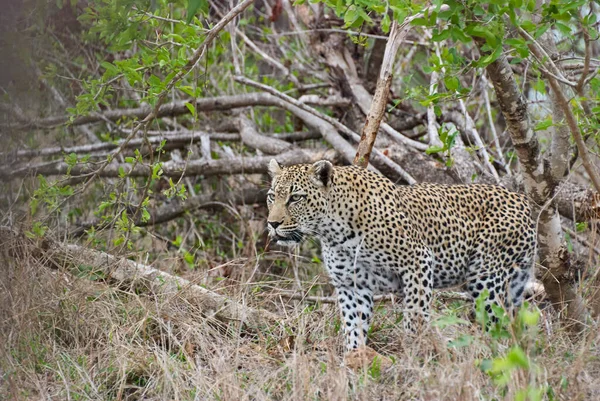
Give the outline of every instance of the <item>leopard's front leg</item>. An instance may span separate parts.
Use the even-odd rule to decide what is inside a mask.
[[[363,263],[359,261],[356,253],[361,247],[349,246],[340,246],[333,250],[324,243],[323,250],[324,262],[332,283],[336,289],[339,309],[340,308],[347,352],[365,345],[371,319],[373,314],[373,300],[372,275]]]
[[[356,286],[340,286],[336,288],[339,307],[342,315],[346,346],[346,350],[350,351],[366,345],[367,338],[369,327],[373,313],[373,291],[367,287],[360,287]]]

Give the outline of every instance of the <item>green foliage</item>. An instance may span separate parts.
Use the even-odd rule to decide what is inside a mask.
[[[44,176],[40,175],[38,177],[38,186],[29,202],[31,216],[35,216],[39,209],[40,203],[46,206],[46,207],[50,213],[57,211],[63,201],[73,195],[73,188],[69,185],[61,185],[57,182],[49,183]]]
[[[484,343],[477,343],[478,346],[489,347],[492,357],[479,361],[479,368],[488,375],[496,387],[503,393],[510,386],[515,386],[515,378],[520,376],[528,379],[524,382],[520,382],[516,389],[515,399],[524,400],[540,400],[543,395],[553,391],[550,386],[544,386],[539,383],[543,381],[542,371],[536,362],[536,358],[543,346],[539,341],[538,326],[541,312],[526,303],[516,312],[515,318],[511,318],[504,309],[496,305],[492,305],[491,312],[486,309],[486,301],[490,293],[485,289],[475,302],[475,314],[477,322],[485,329]],[[478,340],[473,335],[462,334],[446,344],[450,348],[472,347]],[[448,314],[431,323],[440,328],[444,328],[454,325],[468,323],[453,314]]]
[[[188,0],[187,14],[186,18],[186,22],[189,24],[193,19],[196,13],[200,10],[204,16],[208,14],[208,2],[205,0]]]
[[[445,153],[448,157],[447,164],[449,167],[452,163],[452,159],[450,151],[454,145],[456,140],[456,136],[458,135],[458,131],[453,127],[449,129],[444,125],[441,128],[438,133],[443,146],[430,146],[426,151],[427,154],[441,153]]]

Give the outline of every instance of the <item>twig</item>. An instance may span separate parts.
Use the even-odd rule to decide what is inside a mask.
[[[391,27],[390,35],[387,42],[374,95],[371,102],[370,108],[367,114],[361,137],[358,144],[357,151],[353,164],[357,165],[364,168],[368,165],[371,152],[372,151],[379,128],[384,115],[393,75],[393,65],[399,47],[410,30],[410,23],[415,19],[423,16],[425,12],[438,7],[432,6],[422,12],[408,18],[400,25],[394,20]],[[444,11],[450,8],[446,5],[441,5],[438,10]]]
[[[284,74],[285,78],[289,79],[293,84],[297,86],[301,86],[301,85],[297,78],[292,74],[290,70],[278,61],[273,58],[266,53],[261,49],[252,41],[240,30],[236,28],[236,34],[240,36],[245,43],[253,50],[263,58],[264,60],[278,69]]]
[[[435,109],[432,101],[427,108],[427,130],[429,142],[429,147],[437,147],[442,148],[443,144],[439,137],[437,125],[437,119],[435,113]],[[437,89],[438,85],[438,81],[439,77],[437,71],[432,71],[430,80],[429,95],[433,95]]]
[[[484,74],[482,74],[482,89],[488,121],[489,126],[500,162],[506,171],[508,175],[511,175],[510,165],[507,164],[503,154],[502,148],[500,144],[495,125],[495,121],[493,120],[488,92],[488,82]]]
[[[266,154],[270,154],[272,155],[281,153],[290,150],[291,144],[280,139],[270,138],[259,134],[255,124],[244,114],[240,114],[237,121],[242,142],[248,146],[261,151]]]
[[[485,166],[486,166],[494,178],[497,183],[499,183],[500,179],[496,170],[492,165],[490,161],[490,157],[485,146],[482,141],[476,128],[473,120],[467,110],[463,100],[459,98],[459,103],[462,112],[465,117],[466,129],[470,132],[471,136],[474,140],[479,152],[481,152],[481,157]]]
[[[141,227],[152,226],[168,222],[181,216],[185,213],[192,213],[198,209],[222,209],[224,205],[232,204],[239,205],[262,203],[266,202],[266,191],[254,188],[223,192],[215,192],[193,196],[177,204],[170,203],[156,209],[150,211],[150,217],[146,222],[138,218],[134,223],[136,227]],[[77,227],[69,232],[69,235],[78,236],[83,235],[85,231],[93,227],[97,230],[112,226],[114,221],[108,222],[100,220],[80,223]]]
[[[522,28],[518,26],[518,30],[521,36],[522,36],[530,42],[528,46],[542,67],[542,71],[548,75],[574,88],[577,84],[570,81],[565,78],[560,71],[552,59],[547,53],[541,45],[526,31]],[[548,64],[549,69],[544,68],[544,59]],[[533,48],[537,49],[534,53]]]

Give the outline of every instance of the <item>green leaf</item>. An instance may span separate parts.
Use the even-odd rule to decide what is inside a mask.
[[[451,31],[450,29],[446,29],[441,31],[441,32],[436,29],[434,29],[432,35],[432,40],[436,42],[439,42],[444,40],[450,37]]]
[[[381,26],[384,33],[388,33],[390,29],[390,25],[391,23],[390,18],[388,14],[385,14],[381,22]]]
[[[487,44],[492,48],[498,47],[498,38],[491,31],[491,30],[484,26],[480,25],[470,25],[465,31],[472,36],[480,37],[485,38]]]
[[[451,341],[448,343],[448,347],[453,348],[459,348],[468,346],[472,343],[473,339],[473,337],[469,335],[462,335],[455,340]]]
[[[550,25],[548,24],[543,24],[539,26],[538,26],[536,30],[534,32],[533,37],[536,39],[540,38],[550,27]]]
[[[186,23],[189,24],[193,19],[197,12],[200,10],[205,14],[208,12],[208,2],[205,0],[188,0],[188,4],[186,16]]]
[[[519,311],[519,315],[521,320],[526,326],[533,327],[537,326],[540,316],[540,315],[539,311],[531,311],[524,308]]]
[[[444,151],[444,147],[436,146],[431,146],[426,149],[426,154],[430,155],[436,153],[438,153]]]
[[[416,18],[411,21],[411,25],[416,26],[426,26],[428,25],[428,21],[426,18],[420,17],[418,18]]]
[[[545,130],[552,126],[553,124],[552,116],[548,116],[542,121],[541,121],[535,125],[534,130],[537,131]]]
[[[571,27],[560,22],[555,22],[554,25],[562,34],[566,35],[570,35],[572,32],[572,31]]]
[[[525,369],[529,368],[529,360],[527,356],[521,347],[515,345],[508,354],[507,357],[510,362],[517,366]]]
[[[195,106],[192,104],[188,102],[189,103],[185,103],[185,105],[188,109],[193,117],[195,118],[197,117],[196,110]]]
[[[546,88],[545,84],[543,80],[538,78],[538,80],[533,83],[532,87],[538,92],[542,94],[546,94]]]
[[[335,10],[337,15],[340,16],[341,16],[346,6],[344,0],[337,0],[336,3]],[[295,4],[297,4],[296,2]]]
[[[500,44],[492,53],[482,58],[477,62],[477,66],[480,67],[485,67],[495,61],[501,55],[502,51],[502,45]]]
[[[442,328],[442,329],[448,326],[456,325],[461,324],[469,324],[469,322],[456,316],[457,315],[446,315],[432,322],[432,325],[436,327]]]
[[[524,20],[520,22],[520,27],[529,32],[530,32],[534,31],[537,27],[532,21],[528,20]]]
[[[355,6],[350,6],[344,15],[344,22],[346,27],[347,27],[353,24],[357,19],[358,18],[358,14]]]
[[[468,43],[472,41],[471,37],[465,34],[463,30],[455,26],[453,26],[449,29],[451,30],[450,35],[454,40],[459,41],[464,43]]]
[[[187,264],[191,267],[194,267],[195,263],[195,260],[194,255],[187,251],[185,251],[184,255],[184,259]]]
[[[458,78],[452,76],[448,76],[444,78],[444,83],[446,87],[449,91],[456,91],[459,87],[459,82]]]
[[[142,211],[141,221],[144,222],[144,223],[149,221],[151,216],[150,215],[150,214],[146,208],[143,208]]]

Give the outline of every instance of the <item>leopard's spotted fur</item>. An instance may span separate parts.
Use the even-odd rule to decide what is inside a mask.
[[[487,307],[493,302],[511,309],[521,303],[525,286],[531,275],[536,244],[536,236],[526,196],[511,192],[499,186],[483,185],[460,185],[452,186],[428,184],[398,187],[381,175],[355,167],[334,167],[325,160],[314,164],[282,167],[273,159],[269,166],[273,182],[268,196],[268,229],[272,238],[282,244],[296,244],[309,234],[321,240],[324,264],[335,287],[345,327],[347,349],[353,349],[365,344],[368,328],[373,312],[373,294],[395,293],[403,297],[405,307],[404,326],[413,332],[428,318],[432,289],[461,285],[476,299],[486,288],[489,292]]]

